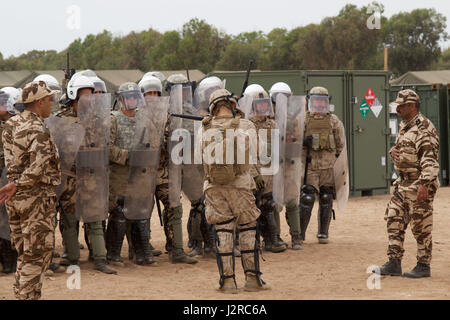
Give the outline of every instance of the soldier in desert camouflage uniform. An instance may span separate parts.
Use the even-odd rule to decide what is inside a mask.
[[[259,244],[256,239],[256,226],[260,211],[256,206],[253,192],[256,188],[255,182],[250,173],[249,155],[250,144],[257,143],[249,138],[248,142],[237,144],[238,140],[245,139],[249,137],[249,131],[256,132],[256,128],[251,121],[244,119],[245,115],[240,110],[236,109],[237,99],[225,89],[219,89],[210,96],[210,115],[202,120],[203,137],[202,146],[204,154],[205,180],[204,186],[207,223],[215,224],[216,238],[216,252],[220,278],[218,290],[225,293],[237,293],[233,246],[233,234],[236,224],[239,231],[239,237],[241,258],[246,280],[244,291],[255,291],[264,290],[269,288],[261,278],[259,263]],[[225,163],[228,143],[225,133],[226,129],[243,129],[238,131],[234,140],[235,156],[233,164],[215,164],[215,155],[207,153],[217,143],[222,146]],[[215,132],[222,135],[223,143],[215,137],[213,142],[209,142],[205,132]],[[245,151],[246,159],[243,164],[238,164],[236,155]],[[197,139],[201,139],[199,134]]]
[[[181,263],[194,264],[199,261],[188,256],[183,249],[182,228],[182,219],[183,209],[181,205],[175,206],[171,205],[169,197],[169,181],[170,153],[168,149],[168,143],[172,132],[170,132],[171,122],[171,118],[168,118],[164,133],[164,137],[161,149],[160,162],[158,170],[156,191],[155,192],[158,198],[164,205],[163,218],[164,229],[166,237],[166,249],[168,252],[172,263]],[[181,74],[173,74],[165,81],[165,91],[170,93],[172,86],[187,84],[188,82],[187,78]]]
[[[387,254],[390,260],[381,267],[380,274],[398,276],[402,274],[401,261],[404,252],[403,245],[407,226],[411,222],[411,230],[417,242],[417,265],[413,270],[404,274],[405,277],[414,278],[431,277],[430,265],[432,254],[432,246],[433,200],[439,185],[438,175],[439,171],[438,155],[439,151],[439,140],[437,131],[431,121],[420,113],[420,98],[413,90],[407,89],[399,92],[397,98],[393,104],[397,106],[397,113],[403,120],[400,124],[400,129],[397,137],[395,146],[391,148],[390,153],[394,161],[395,168],[400,176],[394,183],[394,191],[385,213],[389,242]]]
[[[306,148],[310,148],[311,156],[311,161],[308,167],[307,178],[306,183],[301,187],[300,208],[300,223],[302,240],[304,241],[307,228],[316,197],[317,195],[319,201],[318,224],[318,231],[317,236],[319,243],[325,244],[328,243],[328,233],[333,211],[332,207],[335,190],[333,169],[336,159],[345,147],[345,133],[343,125],[337,116],[331,113],[329,109],[329,102],[331,98],[328,94],[328,89],[321,87],[313,87],[308,94],[308,110],[305,121],[305,138],[303,164],[306,165]],[[309,136],[311,140],[307,140]]]
[[[0,202],[6,201],[11,231],[11,240],[18,253],[18,262],[14,286],[14,292],[17,299],[40,299],[43,276],[50,263],[53,250],[56,222],[56,197],[54,188],[61,183],[61,177],[60,162],[57,149],[43,120],[50,115],[56,92],[49,89],[43,81],[28,83],[22,92],[22,101],[25,106],[25,111],[7,122],[11,129],[4,131],[2,138],[4,145],[7,176],[9,183],[0,190]]]
[[[258,222],[264,242],[264,249],[275,253],[285,251],[288,245],[280,240],[277,234],[277,227],[274,214],[277,209],[276,208],[272,193],[273,189],[273,175],[261,175],[261,167],[269,168],[272,164],[263,165],[259,164],[251,168],[251,174],[254,178],[258,188],[257,197],[257,204],[261,212]],[[253,123],[257,130],[257,134],[261,130],[266,130],[267,138],[267,156],[271,155],[271,130],[275,128],[274,113],[268,93],[258,84],[252,84],[245,89],[244,96],[251,97],[251,105],[248,117]]]

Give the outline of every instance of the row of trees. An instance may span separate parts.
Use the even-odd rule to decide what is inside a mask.
[[[450,50],[442,52],[438,42],[447,40],[446,25],[446,17],[432,9],[416,9],[410,12],[401,12],[388,19],[382,15],[384,8],[382,4],[375,2],[369,6],[381,12],[380,29],[368,29],[367,24],[368,19],[373,19],[368,6],[358,7],[354,5],[346,5],[337,16],[324,18],[319,24],[311,24],[290,30],[279,28],[274,29],[267,34],[260,31],[242,33],[236,36],[225,34],[203,20],[193,19],[186,23],[180,31],[170,31],[161,33],[153,29],[140,32],[132,32],[122,37],[115,36],[106,30],[99,34],[86,36],[84,40],[78,39],[72,42],[67,49],[59,52],[53,50],[43,51],[34,50],[16,57],[3,58],[0,52],[0,70],[42,70],[61,69],[65,64],[66,51],[70,53],[72,64],[78,69],[139,69],[143,71],[154,70],[198,69],[206,73],[215,70],[244,70],[250,58],[254,59],[256,68],[262,70],[287,70],[291,69],[321,70],[360,69],[383,69],[383,51],[385,46],[389,47],[389,68],[396,76],[408,71],[450,68]]]

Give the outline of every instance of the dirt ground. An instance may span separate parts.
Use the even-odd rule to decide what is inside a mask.
[[[239,291],[237,295],[224,295],[215,291],[219,278],[215,259],[201,257],[196,265],[170,264],[167,253],[157,257],[157,265],[147,266],[136,266],[127,259],[128,246],[125,240],[122,255],[126,264],[122,266],[114,266],[118,271],[118,275],[107,275],[93,270],[93,264],[87,261],[88,249],[81,250],[81,288],[71,290],[66,287],[69,274],[58,273],[44,280],[42,299],[73,299],[77,300],[112,299],[185,299],[262,299],[267,300],[278,299],[287,300],[310,299],[450,299],[450,187],[438,189],[434,204],[434,216],[432,277],[424,279],[409,279],[401,277],[381,277],[379,289],[368,289],[367,279],[372,275],[366,272],[368,267],[374,265],[382,265],[386,260],[387,238],[385,221],[383,217],[389,195],[357,198],[351,198],[344,212],[336,212],[336,220],[332,222],[330,230],[330,243],[326,245],[318,244],[315,236],[317,229],[316,214],[317,202],[302,251],[287,250],[282,253],[274,253],[264,252],[262,264],[263,279],[272,286],[272,290],[256,293],[243,292],[244,277],[239,257],[236,261],[236,274]],[[404,271],[408,271],[416,265],[416,244],[409,227],[405,243],[405,254],[402,265]],[[152,244],[157,248],[163,250],[165,242],[164,234],[159,222],[156,211],[152,219]],[[0,299],[14,299],[12,287],[14,276],[0,273]],[[282,214],[282,238],[290,243],[287,223]],[[188,203],[183,201],[184,211],[183,226],[187,224]],[[61,253],[61,236],[57,230],[57,251]],[[184,236],[187,244],[187,235],[185,231]],[[80,241],[84,243],[81,232]]]

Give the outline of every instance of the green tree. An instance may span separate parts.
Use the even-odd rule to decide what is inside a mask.
[[[213,70],[215,64],[220,57],[221,52],[225,49],[228,39],[224,34],[219,32],[216,28],[202,20],[192,19],[189,22],[183,25],[182,38],[179,45],[180,60],[181,58],[185,66],[194,69],[198,69],[206,73],[207,73]]]
[[[448,35],[445,30],[446,28],[446,17],[439,13],[434,9],[415,9],[409,13],[404,12],[394,15],[388,20],[383,29],[384,33],[384,44],[390,45],[389,54],[389,61],[390,67],[394,73],[398,76],[408,71],[421,70],[429,70],[433,63],[437,62],[441,54],[439,43],[440,39],[444,41],[448,39]]]
[[[292,49],[298,56],[294,61],[296,67],[303,69],[377,69],[382,67],[376,57],[380,54],[381,46],[382,34],[381,30],[367,28],[367,22],[371,14],[368,13],[368,7],[357,8],[357,6],[348,4],[341,10],[337,16],[324,18],[319,25],[315,24],[311,24],[297,30],[297,41],[293,44]],[[378,8],[381,13],[383,12],[383,6],[375,2],[372,5]],[[386,20],[382,18],[381,23]]]
[[[215,70],[244,70],[247,68],[248,62],[251,58],[255,62],[253,66],[254,69],[262,69],[262,70],[268,66],[266,54],[269,48],[269,42],[262,31],[254,31],[256,32],[242,33],[233,38],[222,53],[219,60],[216,65]]]

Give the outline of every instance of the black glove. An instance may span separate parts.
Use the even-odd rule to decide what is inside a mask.
[[[257,175],[259,176],[255,176],[254,178],[257,188],[260,190],[264,189],[264,184],[265,184],[263,179],[261,175]]]
[[[307,136],[307,137],[303,139],[303,146],[309,149],[313,148],[312,147],[312,144],[313,140],[312,136]]]

